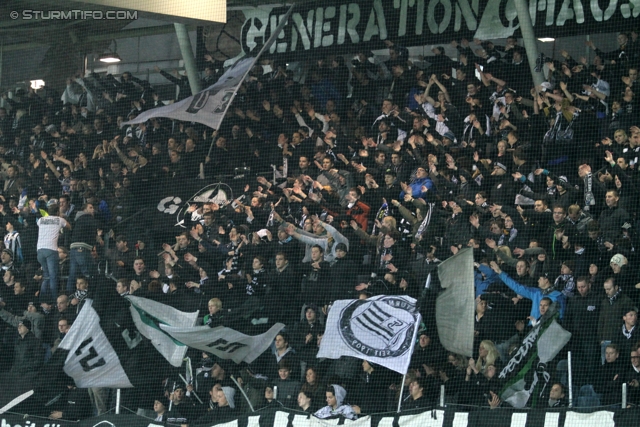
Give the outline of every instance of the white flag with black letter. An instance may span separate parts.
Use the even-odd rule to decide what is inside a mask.
[[[258,59],[261,53],[269,49],[287,23],[293,7],[292,5],[288,12],[281,18],[280,22],[256,57],[246,57],[238,61],[220,77],[215,84],[200,92],[179,102],[145,111],[132,120],[122,123],[126,125],[143,123],[154,117],[163,117],[188,122],[195,122],[203,124],[214,129],[218,129],[230,104],[243,81]]]
[[[407,296],[378,296],[364,300],[339,300],[334,303],[328,315],[325,331],[317,357],[335,359],[344,356],[360,358],[375,363],[402,374],[407,372],[415,344],[416,333],[422,317],[416,308],[416,300]]]
[[[145,111],[132,120],[122,123],[125,125],[143,123],[154,117],[163,117],[188,122],[196,122],[217,129],[222,121],[228,105],[232,100],[234,94],[244,79],[247,72],[252,68],[256,58],[251,57],[241,59],[222,75],[220,79],[213,85],[195,95],[175,103]]]
[[[276,336],[285,325],[281,323],[276,323],[266,332],[262,334],[254,336],[250,336],[226,327],[221,327],[211,328],[207,326],[192,327],[188,328],[172,327],[164,324],[160,325],[162,330],[175,339],[193,348],[203,351],[211,353],[217,357],[227,360],[229,359],[237,363],[245,362],[250,363],[263,353],[271,344]]]
[[[93,300],[87,299],[80,313],[67,334],[61,342],[58,349],[68,351],[64,366],[65,373],[74,379],[77,387],[82,388],[100,387],[119,388],[129,388],[133,386],[125,371],[117,354],[101,327],[99,316],[92,306]]]

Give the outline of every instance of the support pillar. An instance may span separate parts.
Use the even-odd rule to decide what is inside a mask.
[[[184,24],[174,23],[176,34],[183,59],[192,94],[200,93],[200,81],[189,36],[186,26]]]
[[[537,46],[537,39],[536,39],[529,11],[529,6],[527,0],[514,0],[524,44],[526,51],[530,69],[534,84],[538,86],[545,81],[543,73],[535,71],[536,60],[537,60],[539,56]]]

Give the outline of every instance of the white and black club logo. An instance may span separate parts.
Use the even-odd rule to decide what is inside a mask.
[[[231,187],[224,183],[214,183],[206,186],[199,190],[194,195],[184,202],[179,196],[169,196],[162,199],[157,206],[158,211],[167,214],[176,215],[176,225],[184,228],[184,215],[191,204],[215,203],[221,206],[226,205],[233,197],[233,193]]]
[[[416,321],[416,309],[415,305],[402,298],[390,296],[374,300],[358,300],[351,303],[344,308],[340,314],[340,334],[344,342],[355,351],[365,356],[384,358],[400,357],[410,350],[413,337],[413,326]]]

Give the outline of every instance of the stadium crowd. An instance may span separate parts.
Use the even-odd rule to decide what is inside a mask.
[[[279,58],[262,58],[242,85],[220,129],[156,118],[139,125],[121,125],[141,112],[163,105],[152,85],[129,74],[73,76],[62,94],[48,89],[1,95],[10,108],[0,108],[1,216],[6,233],[0,258],[5,286],[1,286],[2,368],[18,375],[35,375],[55,351],[105,270],[116,293],[151,298],[184,311],[202,310],[204,325],[224,325],[252,335],[279,321],[286,325],[269,350],[248,366],[241,366],[190,350],[197,372],[192,383],[174,382],[175,372],[167,372],[165,384],[126,396],[124,406],[153,408],[152,418],[197,424],[232,419],[249,407],[230,375],[235,375],[254,407],[281,406],[325,417],[341,415],[347,418],[394,410],[400,399],[403,411],[435,406],[443,384],[447,402],[492,407],[503,405],[498,396],[503,383],[496,377],[530,328],[551,310],[573,338],[556,359],[545,406],[567,405],[566,351],[573,350],[573,385],[579,402],[593,406],[619,403],[621,383],[628,383],[629,403],[640,404],[640,330],[636,328],[640,289],[638,218],[640,133],[638,68],[640,64],[640,44],[634,32],[618,34],[618,50],[603,53],[591,42],[593,62],[561,52],[559,59],[540,59],[547,81],[534,88],[524,49],[511,37],[502,45],[480,40],[451,42],[458,51],[457,61],[445,56],[443,47],[435,47],[431,55],[411,62],[406,48],[387,41],[389,59],[358,51],[348,64],[343,56],[333,56],[305,63],[305,79],[298,82]],[[419,300],[423,320],[407,378],[366,361],[346,357],[336,360],[316,359],[328,311],[335,300],[365,298],[377,295],[407,295]],[[476,298],[474,355],[471,359],[445,351],[438,341],[433,304],[440,288],[436,273],[438,264],[468,246],[474,251]],[[231,200],[190,203],[182,227],[169,226],[153,235],[150,219],[126,221],[180,187],[197,188],[219,181],[230,183],[239,174],[251,178]],[[79,390],[70,384],[63,398],[41,411],[52,418],[78,419],[107,410],[110,404],[109,390]],[[214,63],[204,70],[203,88],[221,76]],[[186,76],[162,74],[180,87],[184,99]]]

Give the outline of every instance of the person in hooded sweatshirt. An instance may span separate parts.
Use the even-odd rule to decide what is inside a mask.
[[[217,423],[221,423],[229,421],[234,419],[238,417],[238,411],[236,410],[235,399],[235,389],[231,387],[223,387],[218,393],[218,405],[216,421]]]
[[[335,416],[342,416],[348,419],[355,420],[357,416],[352,407],[343,403],[347,393],[344,388],[336,384],[331,384],[326,391],[326,398],[327,406],[323,407],[315,412],[314,416],[321,419],[329,418]]]

